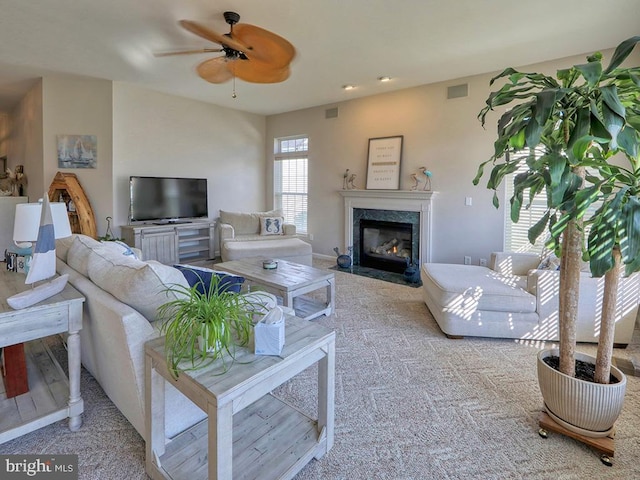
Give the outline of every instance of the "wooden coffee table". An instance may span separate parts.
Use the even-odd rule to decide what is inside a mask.
[[[293,308],[297,316],[306,320],[333,313],[335,304],[335,274],[331,272],[283,260],[277,259],[278,267],[271,270],[263,268],[263,257],[255,257],[245,259],[214,264],[212,268],[245,277],[250,286],[255,285],[282,298],[284,306]],[[321,302],[303,295],[322,288],[326,288],[326,302]]]

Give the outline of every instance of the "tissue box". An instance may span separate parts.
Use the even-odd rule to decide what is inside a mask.
[[[255,355],[280,355],[285,342],[285,326],[284,315],[280,315],[280,320],[274,323],[268,323],[264,321],[268,319],[269,314],[262,318],[254,327],[255,351]]]

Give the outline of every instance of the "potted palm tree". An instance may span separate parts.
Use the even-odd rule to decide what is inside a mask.
[[[224,372],[234,360],[236,346],[246,346],[250,340],[256,314],[260,316],[267,312],[271,297],[261,291],[242,295],[231,290],[222,276],[212,275],[210,284],[202,280],[194,282],[193,286],[175,285],[167,287],[166,291],[174,294],[174,299],[165,303],[158,308],[158,315],[162,322],[161,333],[166,336],[165,347],[167,362],[173,375],[177,377],[180,370],[193,370],[204,367],[217,359],[222,359]]]
[[[584,435],[601,436],[608,434],[621,410],[626,382],[623,373],[611,365],[616,291],[622,264],[627,276],[640,270],[640,67],[621,67],[640,39],[636,36],[622,42],[616,49],[607,68],[602,66],[602,55],[598,52],[588,57],[586,63],[558,71],[555,77],[539,73],[523,73],[509,67],[491,80],[491,86],[498,80],[507,80],[500,89],[491,93],[478,116],[484,126],[487,114],[499,106],[511,106],[498,121],[498,131],[493,157],[480,165],[474,183],[478,184],[488,163],[493,165],[486,187],[496,190],[507,175],[516,172],[524,163],[527,171],[515,175],[510,211],[512,221],[517,222],[521,211],[536,194],[545,194],[547,202],[545,215],[528,231],[531,244],[545,231],[550,232],[548,244],[560,258],[559,352],[540,352],[538,363],[540,385],[547,410],[553,412],[564,426]],[[588,259],[593,276],[605,276],[605,290],[597,359],[576,352],[575,320],[578,306],[580,269],[583,258]],[[576,364],[581,362],[596,364],[593,381],[576,380]],[[585,412],[586,400],[583,396],[607,395],[596,402],[596,412]],[[586,386],[586,391],[571,398],[551,399],[547,395],[575,392]],[[558,355],[558,368],[547,368],[547,358]],[[596,203],[601,204],[595,214],[587,215],[588,208]],[[613,405],[613,412],[602,412],[602,407]],[[586,227],[590,232],[586,245],[583,236]],[[551,380],[540,380],[545,374],[554,375]],[[494,192],[494,205],[499,206],[498,195]]]

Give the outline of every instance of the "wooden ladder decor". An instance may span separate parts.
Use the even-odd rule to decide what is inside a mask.
[[[66,203],[72,232],[84,234],[93,238],[97,238],[97,231],[94,213],[90,203],[76,175],[72,173],[57,172],[49,188],[48,196],[51,202],[62,202]]]

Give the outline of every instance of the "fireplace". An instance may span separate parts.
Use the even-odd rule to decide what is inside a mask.
[[[360,240],[359,245],[359,265],[393,272],[403,273],[407,265],[407,260],[413,261],[412,252],[412,224],[408,223],[361,219],[359,223]]]
[[[417,265],[431,261],[432,202],[432,198],[437,192],[416,191],[342,190],[340,194],[344,199],[345,240],[344,249],[353,245],[353,265],[360,265],[360,220],[373,220],[379,222],[389,222],[411,224],[411,256],[413,264]]]
[[[352,215],[353,227],[353,263],[360,266],[374,268],[391,272],[403,273],[407,265],[407,257],[414,264],[419,264],[420,226],[420,213],[414,211],[355,208]]]

